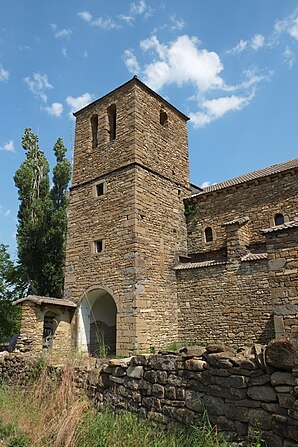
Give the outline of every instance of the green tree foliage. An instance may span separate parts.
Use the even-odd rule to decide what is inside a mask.
[[[17,171],[14,178],[19,194],[20,205],[18,215],[18,226],[17,235],[19,268],[23,279],[27,284],[28,293],[47,296],[61,296],[63,289],[63,276],[65,252],[66,224],[67,220],[66,211],[67,206],[66,191],[71,175],[70,163],[65,157],[66,150],[61,139],[58,139],[54,147],[57,163],[53,171],[53,186],[51,191],[49,185],[49,164],[43,152],[38,146],[38,137],[29,129],[25,129],[22,141],[22,145],[26,153],[26,158]]]
[[[65,252],[67,224],[67,208],[68,202],[66,194],[68,184],[71,177],[71,167],[70,163],[65,156],[67,150],[64,145],[62,139],[59,137],[54,147],[54,151],[56,158],[56,165],[53,170],[53,186],[50,192],[51,205],[48,222],[47,237],[47,262],[44,267],[44,271],[47,277],[47,283],[50,290],[50,295],[60,297],[63,293],[64,271]]]
[[[0,342],[4,342],[9,341],[10,338],[19,331],[20,319],[20,308],[12,305],[11,301],[15,296],[17,282],[17,272],[12,261],[11,260],[7,250],[7,246],[0,244],[0,323]]]

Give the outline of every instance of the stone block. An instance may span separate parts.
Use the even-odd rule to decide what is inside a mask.
[[[197,371],[202,371],[207,368],[207,364],[205,361],[197,359],[189,359],[185,361],[185,366],[186,370]]]
[[[143,373],[144,371],[143,366],[129,366],[127,369],[127,376],[133,378],[140,379],[143,377]]]
[[[186,407],[198,413],[203,413],[205,409],[205,406],[202,400],[203,396],[204,398],[204,393],[199,393],[195,391],[190,390],[186,390],[185,393],[185,403]]]
[[[153,384],[152,387],[152,395],[161,399],[164,398],[165,394],[165,391],[163,386],[159,384]]]
[[[283,437],[288,438],[288,441],[294,441],[298,442],[298,423],[296,427],[292,425],[291,426],[289,418],[278,415],[272,415],[272,428],[274,432],[280,436],[285,436]]]
[[[203,396],[202,401],[206,408],[208,414],[213,415],[223,415],[224,413],[224,401],[220,397],[210,396]]]
[[[295,380],[292,374],[290,373],[285,372],[281,371],[277,371],[272,374],[271,375],[271,382],[273,386],[280,385],[295,385]]]
[[[273,402],[277,400],[277,396],[275,391],[269,386],[251,386],[253,387],[248,387],[247,391],[247,395],[252,399],[267,402]]]
[[[261,434],[261,438],[264,442],[265,440],[266,445],[272,447],[284,447],[283,441],[283,437],[278,436],[273,433],[270,431],[264,431],[262,430]]]
[[[250,409],[249,412],[249,423],[254,427],[259,430],[270,430],[272,427],[271,414],[268,413],[262,409]]]
[[[235,405],[231,404],[225,404],[224,409],[224,413],[227,418],[233,420],[247,423],[249,420],[249,409],[245,407],[236,407]]]
[[[171,356],[153,355],[149,357],[148,366],[153,369],[157,370],[170,371],[175,371],[176,369],[176,357]]]
[[[296,399],[294,395],[283,393],[278,393],[278,399],[279,405],[283,408],[293,409]]]

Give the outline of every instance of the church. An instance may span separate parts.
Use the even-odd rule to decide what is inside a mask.
[[[149,352],[174,342],[203,344],[219,342],[238,347],[256,342],[261,343],[283,336],[298,337],[298,158],[265,168],[203,189],[190,184],[187,125],[189,118],[135,77],[129,81],[75,113],[76,121],[73,176],[70,194],[65,274],[64,298],[29,296],[18,301],[22,306],[22,319],[20,343],[24,350],[39,352],[46,350],[64,354],[72,349],[98,356],[103,345],[110,355],[125,355],[129,353]]]

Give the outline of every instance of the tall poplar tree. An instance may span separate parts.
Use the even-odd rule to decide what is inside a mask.
[[[68,203],[67,194],[67,189],[71,176],[71,165],[65,156],[67,150],[63,143],[63,139],[59,138],[54,146],[54,153],[56,157],[56,164],[53,170],[53,185],[50,192],[51,206],[48,222],[47,241],[47,262],[44,268],[47,278],[47,282],[51,296],[59,297],[63,295],[64,271],[67,223],[67,207]]]
[[[61,297],[63,292],[65,245],[67,217],[67,200],[65,195],[71,172],[70,162],[65,157],[66,150],[61,139],[57,140],[54,149],[56,157],[56,165],[53,171],[53,188],[49,189],[49,165],[43,151],[39,148],[37,136],[29,129],[25,129],[22,141],[22,145],[26,153],[26,158],[17,171],[14,178],[19,194],[20,205],[18,215],[17,241],[18,245],[18,261],[23,280],[27,282],[28,293],[39,295]]]

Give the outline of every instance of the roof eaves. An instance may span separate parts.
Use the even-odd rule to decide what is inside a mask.
[[[184,114],[174,106],[153,90],[141,81],[140,81],[136,75],[133,78],[118,87],[105,95],[99,98],[87,105],[81,109],[72,114],[76,117],[84,111],[98,102],[101,101],[109,96],[114,94],[121,89],[131,84],[137,84],[140,86],[150,94],[165,104],[175,112],[179,114],[185,121],[188,121],[190,118]]]
[[[177,265],[174,269],[177,270],[185,270],[190,269],[203,268],[221,265],[225,265],[226,263],[226,261],[204,261],[202,262],[196,262],[182,263]]]
[[[191,198],[204,195],[209,193],[213,193],[224,189],[254,181],[268,177],[274,175],[287,171],[294,169],[298,169],[298,158],[296,158],[291,160],[278,164],[273,165],[262,169],[250,172],[241,176],[236,177],[204,188],[202,192],[197,193],[191,196]]]
[[[281,225],[275,226],[269,228],[263,229],[260,231],[264,234],[271,233],[284,230],[291,228],[298,227],[298,220],[294,220],[294,221],[287,222]]]

